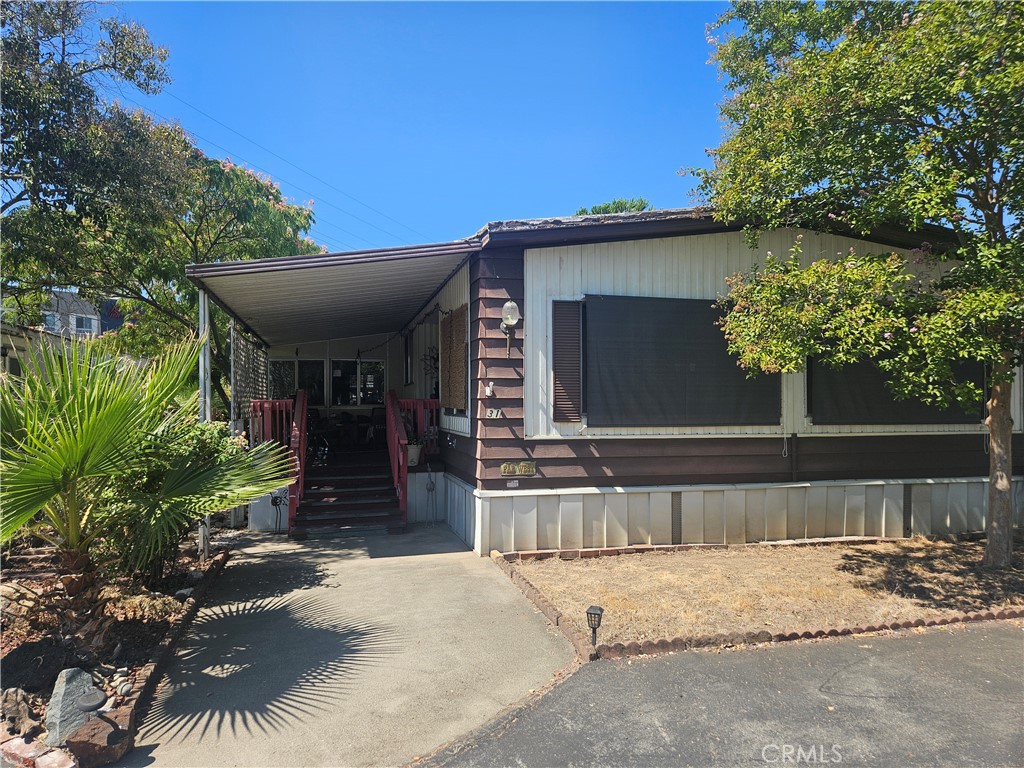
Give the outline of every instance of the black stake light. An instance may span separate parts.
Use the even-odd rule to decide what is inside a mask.
[[[586,611],[587,623],[592,632],[592,644],[596,648],[597,631],[601,624],[603,613],[603,608],[592,604]]]

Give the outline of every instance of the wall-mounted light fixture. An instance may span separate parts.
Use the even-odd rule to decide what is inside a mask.
[[[502,312],[502,321],[500,327],[501,331],[506,335],[507,345],[507,357],[510,357],[511,341],[515,333],[515,327],[522,318],[517,302],[510,300],[503,305]]]
[[[493,381],[489,381],[485,387],[485,396],[490,397],[494,397],[494,385]]]

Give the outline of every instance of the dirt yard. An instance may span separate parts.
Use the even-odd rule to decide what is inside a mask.
[[[1015,567],[1004,572],[980,569],[983,542],[946,543],[918,539],[867,545],[767,546],[665,553],[659,552],[564,561],[557,559],[523,561],[514,565],[566,616],[572,619],[587,636],[585,609],[594,603],[606,609],[598,641],[604,644],[765,630],[773,633],[860,626],[1024,606],[1024,541],[1016,542]]]

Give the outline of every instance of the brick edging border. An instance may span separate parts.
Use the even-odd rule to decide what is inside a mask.
[[[596,650],[571,620],[566,619],[522,573],[515,569],[513,563],[522,560],[551,558],[576,559],[580,557],[627,554],[651,551],[678,551],[697,548],[724,548],[728,545],[651,545],[595,550],[544,550],[532,552],[501,553],[495,550],[490,553],[491,559],[566,638],[584,662],[600,659],[612,659],[714,647],[763,644],[853,635],[875,632],[1004,619],[1024,618],[1024,608],[957,614],[937,619],[917,619],[887,624],[834,628],[774,634],[767,631],[733,633],[626,643],[598,644]],[[601,554],[584,555],[585,551]]]
[[[886,631],[1005,619],[1024,618],[1024,609],[1005,610],[958,614],[931,620],[918,619],[886,624],[836,628],[824,630],[782,633],[770,633],[766,631],[712,635],[693,637],[678,637],[671,640],[665,640],[607,644],[598,644],[595,656],[604,659],[615,659],[643,655],[648,655],[692,649],[742,645],[751,645],[856,635]]]

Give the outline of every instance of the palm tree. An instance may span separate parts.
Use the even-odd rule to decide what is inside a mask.
[[[104,539],[122,550],[129,549],[138,569],[178,541],[183,527],[206,514],[232,508],[289,483],[293,471],[289,455],[283,447],[268,443],[249,450],[220,450],[202,455],[181,448],[197,410],[194,374],[201,344],[193,340],[168,346],[160,358],[143,363],[109,355],[97,342],[44,345],[25,363],[23,378],[9,378],[0,385],[0,473],[0,542],[6,542],[25,528],[64,551],[66,566],[77,570],[88,565],[91,545]],[[138,484],[137,477],[158,465],[157,482]]]

